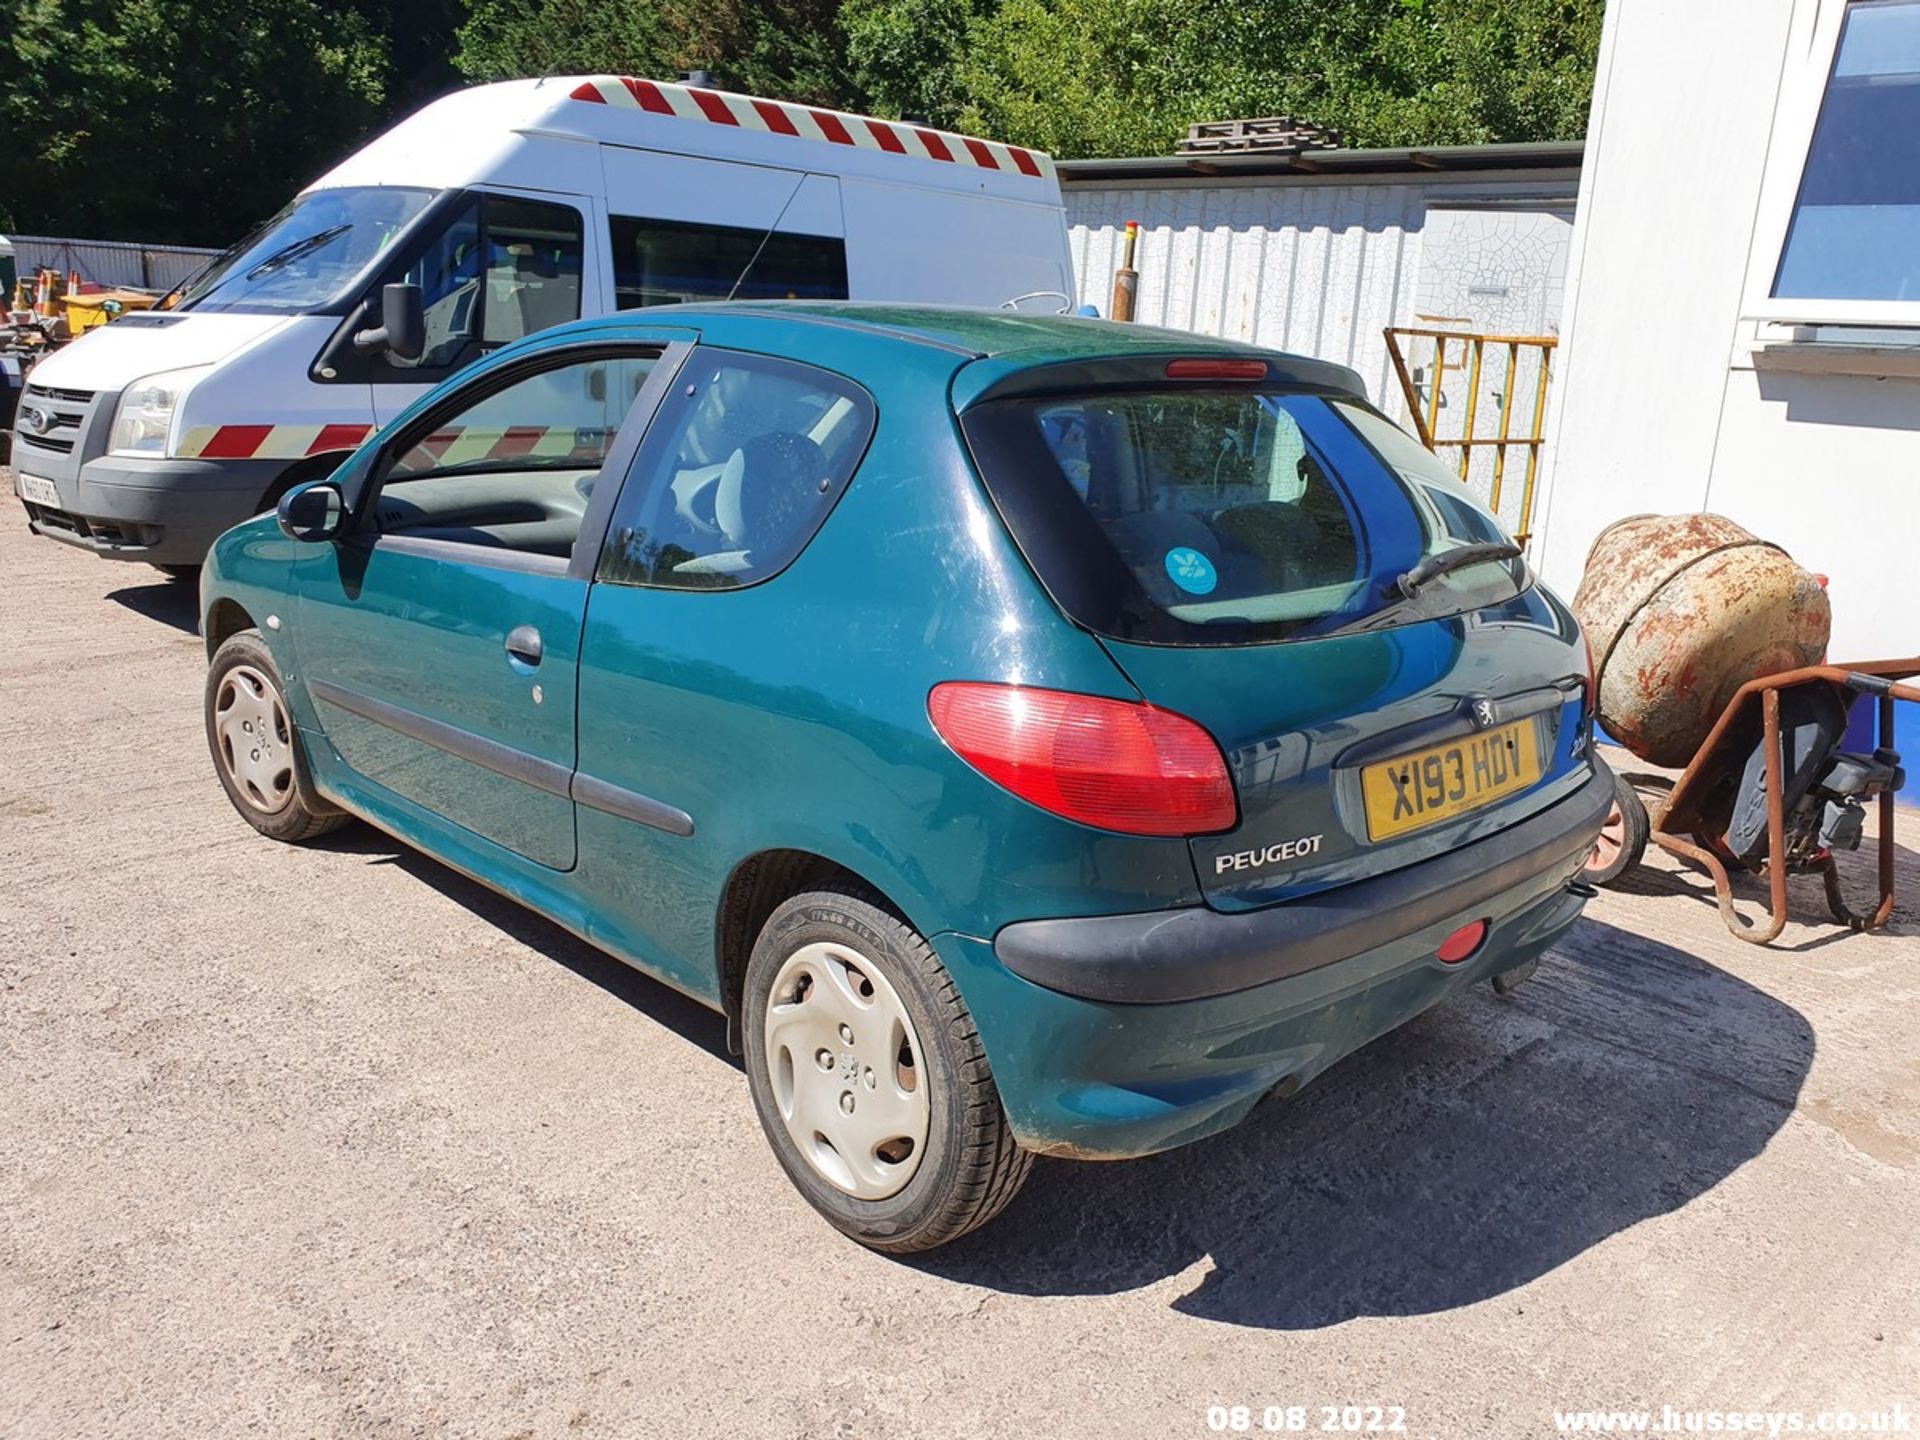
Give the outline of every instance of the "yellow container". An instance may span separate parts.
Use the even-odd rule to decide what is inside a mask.
[[[150,309],[159,297],[143,291],[114,290],[85,295],[69,294],[64,298],[69,334],[75,336],[106,323],[122,313]]]

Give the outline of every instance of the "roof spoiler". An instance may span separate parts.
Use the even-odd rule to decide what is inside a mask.
[[[1090,390],[1165,389],[1172,385],[1203,383],[1224,388],[1262,389],[1276,385],[1367,399],[1366,386],[1357,372],[1347,366],[1291,355],[1250,350],[1224,351],[1196,347],[1054,363],[1020,368],[994,380],[969,400],[968,405],[1017,396],[1083,393]],[[1214,373],[1236,362],[1263,362],[1265,371],[1230,377]]]

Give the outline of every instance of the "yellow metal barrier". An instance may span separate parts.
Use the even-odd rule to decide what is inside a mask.
[[[1501,512],[1509,449],[1519,445],[1527,451],[1525,474],[1514,537],[1523,547],[1530,538],[1533,503],[1545,433],[1546,403],[1557,337],[1500,335],[1417,327],[1387,327],[1383,335],[1420,441],[1438,455],[1444,447],[1458,447],[1461,481],[1479,481],[1473,465],[1476,449],[1493,448],[1488,500],[1496,515]],[[1449,372],[1466,374],[1463,424],[1458,435],[1440,435],[1441,415]],[[1498,424],[1495,434],[1483,437],[1477,429],[1483,384],[1497,384]],[[1432,341],[1432,363],[1424,394],[1409,363],[1412,341]],[[1530,382],[1532,394],[1521,402],[1531,413],[1531,427],[1522,433],[1513,432],[1516,396],[1522,396]],[[1505,351],[1505,367],[1488,370],[1485,364],[1487,347]],[[1449,361],[1450,349],[1458,345],[1459,361]]]

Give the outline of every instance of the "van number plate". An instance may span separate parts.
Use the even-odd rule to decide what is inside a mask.
[[[1534,721],[1524,720],[1363,768],[1360,775],[1369,837],[1375,842],[1458,817],[1534,785],[1541,775]]]
[[[20,497],[28,501],[51,507],[59,507],[60,501],[56,488],[50,480],[23,473],[16,473]]]

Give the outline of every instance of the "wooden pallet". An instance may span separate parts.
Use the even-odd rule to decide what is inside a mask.
[[[1290,116],[1273,116],[1197,123],[1189,125],[1187,135],[1176,145],[1179,154],[1288,153],[1337,148],[1341,142],[1339,133]]]

